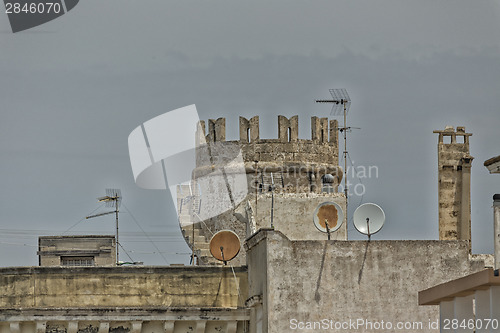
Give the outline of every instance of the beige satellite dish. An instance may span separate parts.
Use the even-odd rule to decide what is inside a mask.
[[[314,211],[313,217],[313,221],[317,229],[323,232],[328,233],[330,239],[330,233],[338,230],[341,226],[343,222],[344,218],[344,214],[341,208],[337,203],[333,202],[324,202],[319,204]]]
[[[224,264],[231,260],[237,256],[240,250],[240,240],[236,233],[230,230],[223,230],[216,233],[211,239],[209,247],[212,255],[216,259],[224,262]]]

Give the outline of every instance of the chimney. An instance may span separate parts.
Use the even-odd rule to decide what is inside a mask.
[[[470,202],[471,180],[471,166],[473,158],[469,153],[469,137],[473,134],[465,132],[465,127],[458,127],[446,126],[444,130],[437,130],[433,132],[439,134],[438,143],[438,186],[439,208],[439,240],[465,240],[469,242],[469,251],[471,247],[471,209]]]
[[[493,197],[494,222],[494,259],[495,261],[494,266],[495,270],[500,268],[500,194],[495,194]]]

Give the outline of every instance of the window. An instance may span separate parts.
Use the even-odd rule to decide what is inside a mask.
[[[61,265],[64,266],[78,267],[87,266],[95,266],[94,261],[94,257],[61,257]]]
[[[333,175],[330,174],[326,174],[322,176],[322,192],[325,193],[335,193],[334,187],[334,183],[335,179]]]
[[[335,191],[334,187],[330,184],[323,184],[322,188],[322,192],[325,193],[335,193]]]

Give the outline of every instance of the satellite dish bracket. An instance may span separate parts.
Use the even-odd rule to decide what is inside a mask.
[[[370,220],[368,216],[366,219],[367,228],[368,236],[368,241],[372,240],[371,239],[371,236],[369,226],[369,220]]]
[[[223,246],[220,247],[220,248],[222,260],[225,266],[226,264],[227,266],[227,262],[224,257]]]
[[[330,228],[329,227],[328,221],[329,220],[325,219],[325,224],[327,232],[328,238],[328,240],[331,240]]]

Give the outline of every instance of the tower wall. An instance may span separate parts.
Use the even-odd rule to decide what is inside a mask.
[[[433,131],[439,135],[438,142],[438,185],[439,207],[439,240],[467,240],[470,248],[471,232],[470,180],[471,165],[473,158],[469,153],[469,138],[472,134],[465,132],[465,127],[457,127],[456,132],[453,127],[447,126],[444,131]]]
[[[258,115],[248,119],[239,117],[239,140],[226,141],[225,118],[211,119],[199,122],[196,137],[196,167],[193,171],[191,187],[190,191],[180,191],[190,193],[182,202],[186,205],[179,204],[179,216],[183,233],[189,246],[193,248],[201,264],[214,264],[214,260],[208,251],[208,244],[212,236],[218,231],[226,229],[234,231],[242,241],[259,229],[273,227],[294,240],[311,240],[328,239],[327,234],[320,231],[314,226],[313,219],[315,207],[324,202],[336,202],[345,212],[346,202],[344,194],[336,192],[344,174],[338,164],[338,121],[325,118],[311,117],[311,139],[300,139],[298,135],[298,115],[288,118],[280,115],[277,122],[278,128],[278,137],[273,139],[260,138],[259,119]],[[331,233],[331,239],[340,240],[347,240],[347,224],[345,218],[339,229]],[[243,248],[232,262],[234,265],[246,263],[246,255]],[[185,209],[189,210],[189,217]]]

